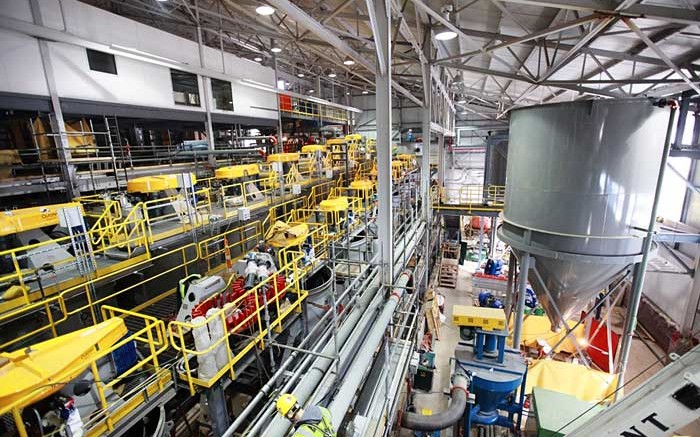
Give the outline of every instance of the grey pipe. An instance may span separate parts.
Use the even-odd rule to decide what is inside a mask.
[[[308,356],[299,368],[279,392],[284,393],[290,392],[296,396],[300,404],[304,404],[311,396],[334,361],[323,357]],[[362,305],[348,317],[337,334],[338,341],[341,346],[339,359],[346,357],[353,343],[358,340],[358,332],[363,330],[371,321],[372,312],[366,309],[378,305],[382,298],[379,292],[380,286],[380,276],[377,274],[367,290],[373,298],[369,305]],[[245,434],[250,436],[265,435],[285,435],[291,424],[288,420],[276,414],[270,421],[259,420]],[[322,351],[323,355],[333,355],[335,351],[334,345],[330,338]],[[272,402],[265,410],[264,417],[274,412],[275,406]],[[294,387],[296,381],[301,375],[303,371],[303,380]],[[268,425],[264,432],[261,432],[261,427]]]
[[[372,309],[369,304],[380,288],[381,283],[378,278],[371,284],[369,290],[359,299],[358,304],[348,316],[338,331],[337,335],[338,343],[344,350],[353,349],[353,340],[346,348],[346,343],[353,332],[357,330],[358,321]],[[319,385],[333,361],[322,357],[317,357],[312,368],[304,375],[304,379],[298,384],[293,393],[301,404],[305,404]],[[264,433],[265,436],[284,436],[290,426],[290,422],[286,419],[276,415],[269,424]],[[411,252],[416,248],[416,238],[412,238],[406,246],[400,241],[394,255],[395,264],[401,263],[397,259],[404,251]],[[424,222],[418,222],[411,228],[415,229],[410,236],[420,235],[425,226]],[[335,348],[334,344],[329,342],[321,353],[325,355],[333,355]],[[355,340],[360,341],[365,337],[357,335]],[[252,431],[249,435],[256,435]]]
[[[416,413],[405,412],[402,418],[401,426],[409,429],[427,432],[441,430],[450,427],[464,417],[467,401],[467,389],[469,382],[468,376],[461,374],[455,374],[453,377],[453,387],[451,391],[451,401],[448,409],[440,413],[428,416]]]
[[[254,408],[264,397],[268,396],[273,388],[276,381],[284,374],[286,369],[294,362],[299,353],[294,351],[271,377],[258,393],[248,404],[244,410],[237,416],[235,420],[222,436],[225,437],[231,437],[237,429],[250,414]],[[307,341],[316,338],[323,339],[325,332],[316,337],[316,331],[321,328],[324,324],[325,319],[330,318],[331,312],[326,312],[319,320],[317,324],[301,342],[299,347],[303,347]],[[364,266],[358,276],[354,278],[339,299],[340,300],[344,299],[365,274],[370,267]],[[379,255],[375,255],[370,262],[372,264],[376,263]]]
[[[405,270],[400,276],[390,296],[368,335],[364,337],[361,349],[356,353],[356,359],[352,362],[352,366],[344,376],[335,398],[328,408],[331,414],[333,425],[335,429],[339,427],[363,380],[364,375],[374,359],[374,353],[382,341],[387,327],[391,321],[395,310],[403,294],[411,276],[411,270]]]

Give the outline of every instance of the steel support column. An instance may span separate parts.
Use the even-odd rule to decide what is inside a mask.
[[[391,158],[392,132],[391,63],[390,8],[388,11],[384,0],[373,1],[376,19],[375,43],[383,49],[377,53],[382,53],[385,57],[386,72],[376,72],[376,118],[377,140],[378,194],[378,237],[381,244],[381,257],[383,265],[383,284],[389,284],[393,283],[393,245],[392,198],[392,175]]]
[[[212,96],[211,78],[205,76],[201,76],[202,80],[202,93],[204,97],[204,103],[206,116],[205,123],[206,137],[207,135],[208,150],[213,152],[215,148],[212,117],[212,102],[211,104]],[[199,9],[196,0],[195,1],[195,10],[197,25],[196,30],[199,55],[200,67],[206,70],[206,66],[204,50],[204,44],[202,34],[202,29],[200,23]],[[216,162],[216,156],[213,154],[209,154],[208,159],[209,163],[213,166]]]
[[[206,397],[208,408],[208,412],[212,429],[212,436],[217,437],[222,436],[226,431],[230,423],[227,408],[226,399],[223,387],[221,383],[217,383],[212,387],[206,390]]]
[[[283,137],[282,116],[281,109],[279,104],[280,100],[279,96],[276,96],[276,101],[278,108],[278,115],[277,138],[277,144],[275,148],[275,153],[282,153],[284,148],[283,141]],[[276,54],[273,54],[273,60],[275,75],[275,88],[279,80],[279,74],[278,63]]]
[[[522,328],[524,312],[528,273],[530,269],[531,259],[529,253],[523,252],[519,261],[520,263],[520,270],[517,281],[518,288],[517,301],[514,313],[513,346],[515,349],[519,348],[522,336]]]
[[[423,86],[425,86],[422,125],[422,143],[420,167],[422,210],[422,216],[426,223],[429,223],[431,208],[430,188],[431,184],[430,160],[431,130],[431,104],[432,88],[431,69],[429,65],[423,65]],[[427,43],[423,50],[430,46]]]
[[[637,318],[647,266],[654,236],[658,206],[660,198],[664,176],[672,141],[671,136],[676,110],[673,106],[670,112],[662,158],[657,178],[655,193],[648,225],[647,232],[642,249],[642,258],[640,262],[635,265],[633,284],[627,312],[624,332],[623,334],[619,365],[619,374],[617,386],[618,390],[624,386],[626,368],[629,358],[633,338],[637,323]],[[615,400],[617,401],[619,391],[615,391]]]
[[[446,163],[444,145],[444,133],[438,133],[438,140],[437,144],[438,156],[438,186],[442,188],[444,185],[445,169]]]
[[[40,53],[41,58],[54,116],[55,126],[52,126],[53,133],[58,135],[53,137],[58,156],[61,163],[61,169],[68,197],[73,198],[80,195],[77,183],[76,167],[71,162],[71,154],[62,111],[56,85],[51,54],[48,46],[48,42],[44,39],[38,38]],[[38,0],[30,0],[30,7],[34,23],[39,26],[44,26],[43,18],[41,12]]]

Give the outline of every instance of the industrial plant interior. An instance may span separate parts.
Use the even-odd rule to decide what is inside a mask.
[[[700,21],[700,0],[0,0],[0,436],[5,437],[227,437],[242,436],[559,437],[700,437],[700,274]]]

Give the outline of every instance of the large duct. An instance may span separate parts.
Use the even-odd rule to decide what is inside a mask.
[[[640,259],[644,232],[649,222],[668,117],[668,111],[655,106],[647,99],[621,99],[562,103],[519,109],[511,113],[510,136],[504,221],[499,233],[501,239],[511,245],[518,257],[528,252],[536,261],[527,276],[544,307],[555,331],[563,326],[561,319],[568,319],[580,312],[591,299],[631,264]]]

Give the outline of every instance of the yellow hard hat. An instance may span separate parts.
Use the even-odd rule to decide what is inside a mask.
[[[280,396],[277,400],[276,405],[278,412],[290,420],[292,418],[299,408],[296,397],[291,394],[285,393]]]

